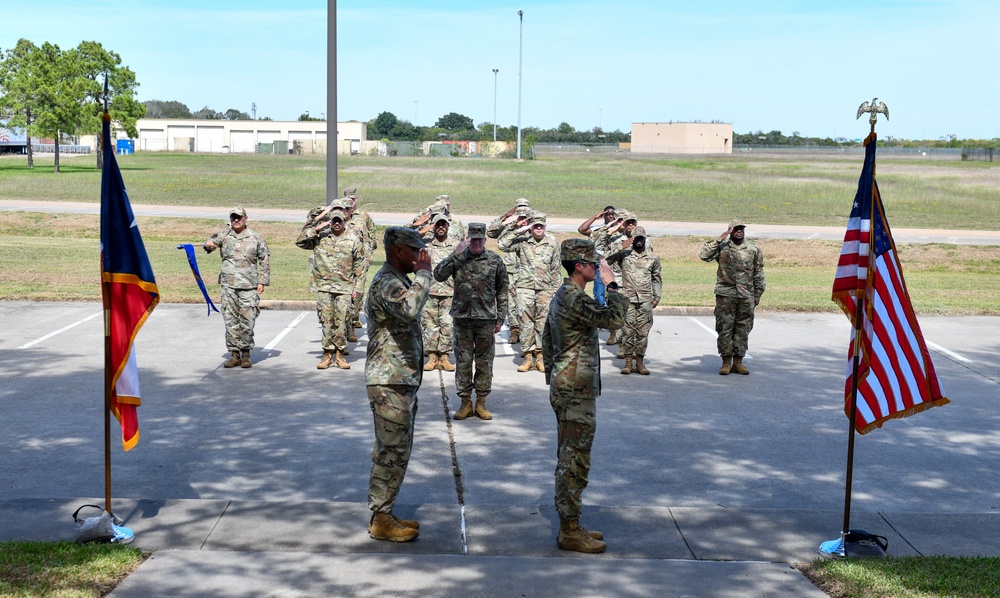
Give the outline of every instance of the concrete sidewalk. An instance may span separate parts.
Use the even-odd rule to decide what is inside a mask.
[[[208,318],[199,306],[160,305],[135,341],[143,388],[140,444],[128,454],[113,446],[113,509],[136,533],[136,545],[154,555],[116,589],[113,596],[395,596],[824,596],[790,565],[815,559],[818,543],[837,537],[843,521],[846,436],[842,391],[848,329],[837,314],[762,314],[751,337],[750,376],[719,376],[709,315],[656,316],[650,340],[648,376],[621,376],[611,349],[602,346],[603,384],[590,484],[584,495],[584,524],[605,533],[609,550],[601,556],[562,552],[555,545],[558,522],[551,500],[555,457],[554,421],[541,373],[516,373],[519,356],[498,336],[491,422],[449,419],[457,404],[452,376],[436,371],[424,375],[413,455],[396,512],[422,522],[420,539],[400,545],[368,539],[366,495],[372,436],[363,375],[365,337],[351,347],[350,370],[316,370],[320,332],[310,312],[266,310],[257,321],[253,369],[223,370],[222,319]],[[928,317],[920,321],[951,404],[891,423],[857,440],[851,525],[888,537],[890,555],[1000,555],[1000,482],[994,472],[1000,459],[1000,429],[996,425],[1000,380],[993,365],[1000,359],[1000,340],[981,331],[998,329],[1000,317]],[[83,503],[103,504],[100,322],[97,304],[0,302],[0,368],[6,375],[0,394],[0,539],[72,539],[72,512]]]

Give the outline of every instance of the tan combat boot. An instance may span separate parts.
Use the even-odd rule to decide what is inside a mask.
[[[346,340],[349,342],[358,342],[358,338],[354,329],[352,325],[349,325]]]
[[[450,363],[447,353],[440,353],[438,357],[437,368],[448,372],[452,372],[456,369],[454,364]]]
[[[465,420],[473,414],[473,405],[470,397],[460,396],[461,402],[460,408],[453,414],[453,419],[458,420]]]
[[[335,364],[338,368],[346,370],[351,368],[350,364],[345,360],[343,352],[338,350],[335,355]]]
[[[535,352],[535,366],[538,371],[544,373],[545,369],[544,365],[543,354],[541,351]]]
[[[722,356],[723,364],[719,371],[719,375],[729,375],[732,365],[732,356]]]
[[[747,375],[751,372],[743,365],[742,357],[738,356],[733,356],[732,370],[741,375]]]
[[[352,326],[354,328],[359,329],[363,328],[363,325],[359,318],[357,318],[353,321]]]
[[[509,344],[518,344],[520,341],[520,332],[519,328],[511,328],[508,341]]]
[[[369,534],[372,539],[381,540],[385,540],[393,542],[407,542],[419,537],[419,530],[399,524],[391,513],[375,513],[372,518],[368,527]]]
[[[533,357],[533,353],[524,353],[524,361],[517,369],[518,372],[526,372],[534,369]]]
[[[486,395],[479,395],[477,392],[477,396],[475,408],[475,413],[477,417],[483,420],[491,420],[493,417],[486,407]]]
[[[617,352],[615,356],[616,359],[623,359],[627,358],[622,347],[620,343],[618,346],[619,347]]]
[[[410,520],[402,519],[398,517],[394,514],[392,514],[393,520],[398,524],[404,527],[412,529],[417,530],[419,529],[420,525],[419,521],[415,520]]]
[[[606,549],[606,543],[593,537],[583,528],[579,526],[578,520],[574,519],[561,521],[557,542],[558,549],[586,553],[603,553]]]
[[[617,330],[610,330],[608,339],[605,345],[612,346],[617,344]]]
[[[329,350],[324,350],[323,356],[321,360],[317,366],[317,369],[323,370],[328,368],[332,365],[333,361],[333,351]]]
[[[231,356],[224,362],[223,367],[226,368],[232,368],[240,365],[241,361],[240,351],[232,351]]]
[[[241,359],[240,368],[252,368],[252,362],[250,356],[250,351],[242,351],[241,355]]]
[[[435,353],[430,353],[425,364],[423,368],[424,371],[431,371],[437,368],[438,362],[438,355]]]
[[[630,356],[625,356],[625,366],[621,369],[621,373],[627,375],[631,374],[633,371],[632,360],[632,356],[628,355]]]
[[[650,371],[645,367],[644,362],[644,356],[640,355],[635,356],[635,361],[633,371],[641,375],[649,375]]]

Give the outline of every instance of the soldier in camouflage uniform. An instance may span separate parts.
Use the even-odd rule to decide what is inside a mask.
[[[619,292],[629,299],[629,305],[622,334],[619,342],[625,355],[625,365],[621,371],[622,375],[634,372],[644,375],[650,374],[644,363],[649,333],[653,322],[653,311],[660,301],[662,288],[661,264],[660,259],[647,242],[646,233],[643,227],[635,227],[630,238],[626,240],[627,247],[606,257],[608,264],[619,264],[622,274],[619,280]]]
[[[348,331],[348,341],[357,343],[357,337],[354,329],[363,327],[360,321],[360,313],[363,308],[368,271],[375,252],[377,248],[376,229],[375,223],[368,213],[357,209],[359,198],[356,187],[349,187],[344,190],[345,199],[343,208],[349,219],[348,225],[358,236],[363,241],[365,261],[364,275],[358,278],[352,308],[351,321],[352,323]]]
[[[298,238],[294,241],[298,247],[313,251],[310,261],[310,277],[309,290],[317,293],[317,315],[323,331],[323,355],[317,369],[328,369],[334,362],[339,369],[351,369],[344,356],[348,354],[348,330],[352,331],[350,315],[353,298],[356,294],[356,282],[364,273],[363,243],[353,231],[349,231],[346,225],[347,216],[344,211],[332,206],[315,208],[310,212]]]
[[[239,365],[243,368],[252,368],[250,351],[254,344],[253,332],[256,318],[259,314],[259,297],[269,283],[269,250],[265,241],[260,234],[247,227],[247,213],[243,207],[237,206],[230,210],[230,227],[214,234],[202,246],[208,254],[220,247],[222,264],[218,281],[222,288],[222,312],[225,323],[227,349],[232,353],[223,366],[229,368]]]
[[[606,256],[616,252],[626,247],[625,243],[631,236],[632,232],[638,225],[637,216],[633,213],[624,209],[613,210],[611,217],[606,216],[605,226],[597,230],[593,238],[598,251],[601,255]],[[615,331],[610,331],[606,345],[611,346],[617,344],[620,337]],[[614,279],[620,279],[622,274],[620,265],[609,265]],[[620,346],[615,358],[624,359],[624,353]]]
[[[628,303],[627,297],[613,291],[614,284],[610,284],[606,306],[601,306],[586,293],[585,285],[596,278],[599,258],[592,241],[577,238],[564,240],[560,248],[562,263],[569,275],[555,294],[550,304],[542,338],[546,380],[550,388],[550,402],[555,413],[558,431],[557,465],[555,472],[555,505],[560,517],[560,528],[557,544],[560,549],[590,553],[604,552],[603,533],[588,530],[579,523],[582,510],[582,493],[588,483],[591,450],[596,430],[596,398],[601,392],[598,328],[617,329],[623,325]]]
[[[430,241],[433,237],[433,225],[430,221],[431,214],[443,213],[449,218],[449,237],[458,242],[464,240],[466,232],[464,226],[459,218],[451,212],[450,195],[438,195],[435,202],[422,210],[411,222],[407,227],[417,230],[425,241]]]
[[[718,350],[723,362],[718,374],[727,376],[731,370],[746,376],[749,372],[742,361],[748,349],[748,336],[753,327],[754,311],[765,289],[764,262],[763,251],[753,242],[745,239],[745,223],[738,218],[730,222],[728,230],[718,238],[706,242],[700,252],[700,257],[704,262],[716,261],[718,265],[715,289],[716,301],[715,312]]]
[[[420,314],[427,300],[431,281],[431,261],[426,246],[415,231],[400,227],[391,227],[386,230],[383,242],[386,252],[386,263],[372,279],[365,308],[369,337],[365,370],[367,392],[374,419],[375,438],[368,495],[370,509],[374,511],[368,527],[370,538],[395,542],[411,541],[419,535],[419,522],[397,518],[392,512],[401,485],[404,479],[412,447],[414,423],[418,405],[417,392],[422,380],[423,347]],[[412,282],[406,274],[415,272]]]
[[[500,256],[485,249],[486,225],[482,223],[469,223],[469,238],[457,246],[452,254],[439,263],[434,271],[434,278],[439,281],[454,279],[454,297],[451,314],[454,318],[455,344],[457,367],[455,382],[461,405],[454,415],[455,420],[464,420],[473,414],[471,396],[474,389],[476,394],[475,414],[482,420],[492,420],[492,414],[486,409],[486,397],[491,392],[495,351],[495,334],[499,333],[507,310],[507,271]]]
[[[518,311],[521,315],[521,345],[524,361],[517,369],[518,373],[532,370],[545,371],[540,342],[549,304],[560,280],[560,261],[559,246],[554,236],[546,232],[546,214],[533,210],[528,225],[517,230],[515,234],[501,239],[499,245],[501,251],[516,251],[519,269],[516,279]]]
[[[454,339],[452,308],[454,291],[454,282],[448,279],[432,281],[429,298],[422,312],[422,324],[424,336],[424,349],[428,358],[424,366],[424,372],[439,369],[446,371],[455,371],[455,366],[450,363],[448,355],[453,349]],[[449,256],[460,244],[448,236],[449,222],[447,215],[440,213],[431,217],[434,228],[434,239],[428,246],[433,266],[437,266]]]
[[[499,239],[516,234],[517,229],[527,225],[531,211],[530,204],[526,198],[520,198],[515,201],[515,206],[505,214],[494,219],[487,227],[487,237],[494,239]],[[516,293],[517,255],[516,251],[500,251],[508,276],[508,306],[507,319],[509,331],[508,343],[513,344],[520,344],[520,321],[521,315],[517,308]]]

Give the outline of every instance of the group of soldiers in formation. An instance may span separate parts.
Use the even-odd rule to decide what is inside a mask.
[[[419,536],[419,522],[397,518],[392,511],[410,457],[419,388],[424,370],[454,371],[456,390],[461,402],[452,418],[492,420],[485,401],[492,388],[495,336],[507,320],[510,344],[520,344],[522,360],[517,372],[543,371],[558,426],[555,505],[560,517],[559,549],[598,554],[606,549],[602,532],[586,529],[580,522],[583,489],[587,486],[596,421],[596,398],[600,393],[599,329],[609,329],[608,345],[617,344],[622,374],[650,374],[645,362],[648,337],[662,292],[661,264],[634,212],[608,206],[581,224],[578,231],[584,237],[559,242],[546,229],[546,216],[523,198],[493,222],[464,224],[451,211],[450,197],[442,194],[407,225],[387,228],[383,238],[386,261],[365,291],[366,276],[377,245],[375,224],[369,215],[357,209],[358,191],[351,187],[338,200],[310,211],[295,245],[310,251],[310,290],[317,293],[317,314],[322,330],[323,354],[317,367],[348,369],[349,342],[356,342],[362,307],[366,313],[368,337],[365,376],[375,433],[369,489],[369,535],[374,539],[405,543]],[[745,238],[745,223],[734,219],[722,235],[703,244],[700,259],[718,262],[715,317],[722,374],[750,374],[743,361],[755,311],[765,287],[762,250]],[[204,245],[205,251],[222,250],[220,280],[228,357],[223,366],[249,368],[260,295],[269,283],[269,250],[262,236],[248,227],[246,210],[238,206],[230,212],[230,227],[212,236]],[[501,254],[485,249],[486,237],[496,239]]]

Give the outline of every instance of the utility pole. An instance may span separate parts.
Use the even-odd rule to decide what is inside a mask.
[[[493,127],[493,141],[496,142],[497,138],[497,125],[496,121],[497,103],[497,82],[498,68],[491,69],[495,75],[494,96],[494,104]]]
[[[520,24],[519,27],[519,54],[518,109],[517,158],[521,160],[521,110],[522,88],[523,38],[523,10],[518,11]]]

